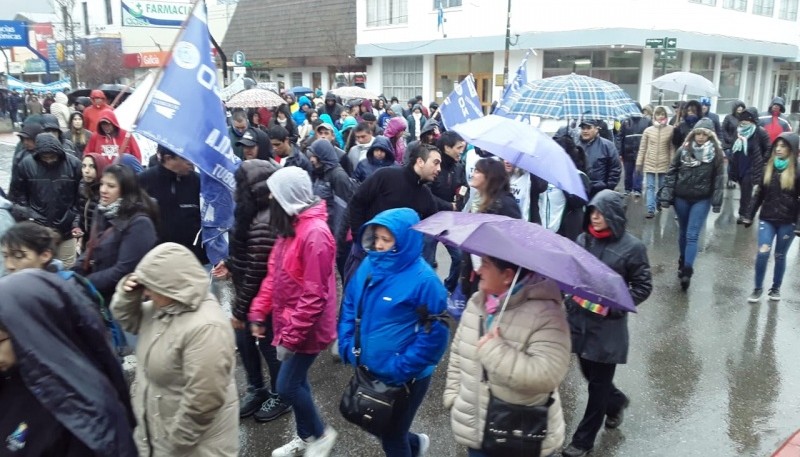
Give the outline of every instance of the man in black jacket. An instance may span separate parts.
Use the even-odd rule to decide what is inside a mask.
[[[70,269],[74,265],[76,257],[76,236],[80,236],[78,203],[80,182],[82,176],[80,160],[64,151],[59,141],[54,136],[41,134],[36,137],[35,149],[33,153],[23,158],[20,162],[9,192],[21,211],[25,213],[24,218],[54,230],[61,236],[62,242],[57,246],[56,258],[63,262],[65,269]]]
[[[578,144],[585,152],[587,161],[587,174],[591,182],[591,186],[589,194],[590,198],[603,189],[614,190],[619,181],[621,168],[617,150],[612,142],[600,136],[600,127],[602,121],[593,119],[583,119],[580,124],[580,138]]]
[[[283,127],[279,125],[275,125],[269,129],[268,134],[274,153],[280,158],[282,167],[295,166],[304,169],[311,176],[313,169],[309,159],[300,150],[295,143],[291,142],[289,132]]]
[[[640,197],[642,188],[642,176],[635,173],[635,166],[643,131],[650,126],[651,122],[650,118],[643,116],[635,116],[623,121],[620,130],[618,148],[622,156],[625,175],[624,186],[626,195],[632,193],[634,197]]]
[[[201,228],[200,197],[200,179],[191,162],[177,155],[171,150],[159,145],[157,150],[161,159],[158,166],[150,168],[138,175],[140,186],[153,198],[158,202],[160,222],[158,226],[159,242],[174,242],[182,245],[193,252],[202,265],[208,264],[208,259],[200,242],[195,243]]]

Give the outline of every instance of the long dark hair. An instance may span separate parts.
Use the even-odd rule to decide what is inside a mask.
[[[285,129],[291,133],[296,127],[290,108],[287,104],[282,104],[275,110],[275,114],[273,118],[276,125],[280,125],[278,122],[278,118],[277,113],[283,113],[286,117],[287,121]]]
[[[487,182],[485,192],[482,193],[482,201],[479,210],[481,213],[486,212],[489,207],[498,199],[503,195],[510,192],[510,182],[508,174],[506,173],[504,164],[498,160],[485,158],[477,161],[475,169],[483,174]]]
[[[159,214],[158,204],[140,187],[135,173],[131,168],[120,164],[113,164],[104,170],[103,176],[109,175],[114,177],[119,184],[121,205],[118,214],[118,218],[123,219],[129,219],[138,213],[143,213],[149,217],[153,221],[154,225],[158,226]]]
[[[271,198],[269,206],[270,214],[270,224],[279,235],[285,237],[295,237],[294,221],[294,217],[289,215],[281,206],[275,198]]]
[[[72,142],[77,145],[84,145],[89,141],[86,137],[86,129],[84,116],[79,112],[75,111],[69,116],[68,125],[68,129],[71,133],[72,138]],[[73,126],[73,121],[75,117],[80,117],[84,122],[84,126],[79,130],[75,130]]]

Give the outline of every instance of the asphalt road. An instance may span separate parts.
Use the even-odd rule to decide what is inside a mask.
[[[797,243],[789,250],[782,302],[750,305],[745,301],[752,288],[756,228],[736,227],[734,205],[738,205],[738,191],[727,191],[722,213],[708,218],[690,291],[682,292],[675,274],[677,254],[677,224],[671,211],[659,214],[654,220],[644,220],[643,202],[630,200],[628,208],[629,230],[647,244],[654,277],[654,292],[630,321],[630,363],[617,368],[616,383],[632,400],[620,429],[601,432],[595,446],[594,456],[767,456],[800,425],[800,370],[796,353],[800,312]],[[324,419],[339,431],[339,439],[332,456],[382,456],[378,442],[343,421],[338,414],[338,399],[352,371],[335,362],[329,353],[322,353],[311,371],[310,382]],[[430,457],[464,456],[467,452],[453,441],[447,412],[441,406],[446,355],[412,428],[431,437]],[[293,416],[287,415],[269,424],[259,424],[248,418],[241,423],[242,456],[270,456],[271,450],[290,440],[294,432]],[[561,390],[568,432],[567,443],[586,406],[586,386],[574,361]],[[7,186],[11,147],[0,143],[0,185]],[[447,256],[440,253],[440,274],[447,268]],[[236,378],[244,391],[244,375],[239,368]]]

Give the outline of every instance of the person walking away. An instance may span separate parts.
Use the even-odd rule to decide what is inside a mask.
[[[770,104],[769,110],[758,118],[758,124],[766,130],[769,135],[771,145],[776,140],[781,133],[792,131],[791,125],[784,115],[786,109],[784,99],[781,97],[775,97]]]
[[[353,178],[360,183],[364,182],[374,173],[381,168],[395,166],[394,154],[390,142],[384,137],[375,137],[366,153],[366,157],[360,161],[353,174]]]
[[[113,112],[113,108],[108,105],[106,96],[104,92],[98,89],[93,89],[90,94],[91,105],[85,108],[83,112],[85,123],[85,128],[93,133],[102,133],[98,131],[101,118],[109,112]],[[97,151],[89,151],[93,153]]]
[[[344,364],[365,366],[374,377],[390,386],[407,386],[407,397],[395,403],[386,432],[379,436],[384,453],[388,457],[410,457],[427,455],[431,439],[426,434],[409,432],[416,413],[423,401],[430,385],[433,372],[447,348],[449,329],[443,317],[447,307],[447,293],[435,272],[421,256],[423,236],[410,228],[420,220],[414,209],[398,208],[382,212],[363,226],[356,239],[362,241],[367,257],[346,287],[339,323],[339,353]],[[356,348],[355,331],[360,331],[360,345]],[[360,349],[358,359],[353,353]]]
[[[649,219],[654,218],[657,208],[657,193],[664,184],[664,178],[674,153],[671,141],[673,134],[674,126],[668,124],[667,112],[665,106],[657,106],[654,111],[653,122],[651,126],[646,128],[642,136],[635,165],[638,173],[644,173],[646,193],[645,197],[647,210],[645,217]]]
[[[732,148],[734,143],[738,137],[738,130],[739,116],[746,108],[745,102],[736,99],[732,104],[731,113],[725,116],[722,125],[722,133],[721,142],[727,163],[727,169],[728,179],[727,188],[731,189],[735,187],[735,180],[733,179],[732,162]]]
[[[566,457],[583,457],[593,449],[595,440],[605,418],[605,428],[616,429],[622,424],[625,410],[630,402],[629,398],[613,384],[617,364],[626,364],[629,345],[627,312],[608,308],[576,295],[567,295],[565,301],[572,342],[572,352],[577,354],[581,371],[588,384],[588,399],[585,412],[573,436],[570,444],[561,454]],[[604,190],[597,194],[587,206],[586,232],[580,235],[576,242],[620,275],[628,286],[633,303],[638,306],[648,298],[652,290],[652,277],[645,245],[626,230],[626,220],[623,197],[614,191]]]
[[[140,188],[156,201],[158,208],[158,238],[160,243],[172,242],[182,245],[191,251],[202,265],[207,265],[209,261],[198,235],[201,230],[200,191],[200,178],[192,163],[163,146],[158,144],[159,164],[146,170],[137,176]]]
[[[4,438],[3,455],[82,457],[87,456],[108,457],[134,457],[138,455],[131,431],[135,425],[130,398],[122,369],[107,342],[103,323],[86,298],[78,293],[65,281],[46,271],[28,270],[0,279],[0,290],[4,299],[0,303],[0,403],[4,406],[0,418],[0,433]]]
[[[62,132],[66,132],[69,128],[70,109],[68,105],[68,99],[67,95],[60,91],[54,95],[54,101],[50,106],[50,113],[56,116]]]
[[[320,352],[336,339],[336,319],[337,307],[335,264],[336,245],[327,223],[326,204],[313,194],[311,181],[307,174],[294,166],[275,171],[266,182],[272,197],[270,201],[270,223],[279,235],[269,257],[268,272],[252,302],[248,318],[253,336],[265,344],[267,316],[271,314],[274,337],[271,344],[276,347],[277,357],[282,363],[276,386],[278,395],[294,409],[297,435],[288,443],[272,452],[272,457],[285,457],[299,455],[310,457],[328,457],[339,434],[331,427],[325,426],[315,405],[308,379],[308,371]]]
[[[56,256],[62,262],[67,270],[75,264],[76,250],[76,239],[82,235],[79,226],[79,218],[80,182],[82,177],[80,160],[64,151],[57,139],[50,135],[40,134],[36,138],[34,153],[27,156],[20,162],[18,171],[13,178],[9,194],[24,216],[17,219],[30,219],[39,224],[53,229],[63,238],[57,249]]]
[[[82,234],[80,238],[80,252],[84,251],[89,241],[94,217],[100,196],[101,179],[105,168],[111,165],[110,161],[105,157],[100,154],[92,153],[88,153],[83,157],[81,166],[82,178],[80,185],[80,195],[78,207],[79,215],[79,227]]]
[[[677,151],[672,160],[664,182],[664,187],[659,196],[661,208],[665,209],[674,204],[679,223],[679,249],[678,276],[683,290],[688,290],[694,271],[694,264],[698,251],[698,239],[710,209],[717,213],[721,210],[725,181],[723,152],[713,131],[713,123],[707,119],[699,121],[686,139],[686,144]]]
[[[128,274],[119,281],[111,306],[112,313],[126,331],[138,336],[136,352],[140,357],[136,367],[135,387],[132,395],[137,424],[134,435],[141,456],[166,457],[184,455],[203,457],[237,457],[239,452],[238,405],[234,376],[235,350],[233,333],[218,301],[211,292],[207,274],[192,252],[177,243],[163,243],[144,256],[133,273]]]
[[[800,236],[800,225],[798,219],[800,212],[800,175],[798,175],[797,162],[800,151],[800,136],[789,131],[779,135],[772,145],[772,153],[765,166],[763,180],[756,188],[748,216],[743,222],[748,228],[759,211],[758,248],[755,265],[755,287],[747,301],[753,303],[758,302],[763,292],[763,285],[771,249],[775,246],[774,257],[775,261],[772,285],[768,293],[769,301],[780,301],[780,291],[786,266],[786,255],[793,241],[795,235]]]
[[[733,161],[732,166],[735,181],[739,183],[740,189],[740,197],[737,224],[742,224],[748,213],[750,207],[754,184],[762,182],[764,162],[768,160],[770,155],[770,144],[769,135],[764,128],[758,126],[757,110],[751,107],[743,111],[739,116],[739,124],[737,128],[737,138],[734,142],[732,148]]]
[[[584,119],[579,123],[580,133],[578,144],[586,153],[588,174],[591,184],[591,188],[588,194],[589,198],[604,189],[615,189],[619,181],[621,169],[618,152],[612,142],[600,136],[600,129],[601,121],[593,119]]]
[[[560,305],[561,295],[558,285],[553,281],[533,272],[494,257],[482,256],[481,261],[479,290],[469,300],[452,343],[443,398],[445,408],[449,410],[452,431],[457,443],[468,447],[468,457],[493,457],[482,450],[484,427],[487,411],[487,399],[492,395],[515,405],[546,405],[552,400],[547,412],[547,430],[539,454],[527,453],[532,457],[552,455],[564,442],[565,426],[558,388],[568,372],[569,364],[570,333],[565,314]],[[501,307],[507,299],[505,311],[501,313]],[[517,273],[520,278],[512,284]]]
[[[335,237],[340,240],[346,230],[345,214],[347,205],[355,192],[355,184],[341,166],[337,153],[329,140],[319,139],[310,146],[311,156],[310,160],[314,169],[312,175],[315,196],[320,196],[327,204],[329,226]]]
[[[642,178],[641,173],[636,173],[636,164],[644,131],[650,126],[650,119],[642,115],[629,118],[622,122],[619,135],[619,150],[622,156],[625,175],[624,183],[625,195],[631,194],[638,199],[641,196],[642,186]]]
[[[70,116],[68,122],[69,127],[64,134],[64,139],[71,141],[78,156],[83,157],[85,149],[91,137],[92,133],[88,130],[84,128],[84,119],[82,114],[78,112],[73,112]]]

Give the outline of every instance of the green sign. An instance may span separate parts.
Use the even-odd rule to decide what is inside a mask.
[[[670,49],[666,49],[664,50],[659,50],[657,54],[657,58],[664,60],[677,60],[677,51],[675,50]]]
[[[677,38],[670,38],[668,37],[664,39],[666,44],[664,48],[671,49],[675,49],[677,46]]]
[[[664,47],[664,39],[662,38],[648,38],[645,42],[645,47],[647,48],[651,48],[655,49]]]

